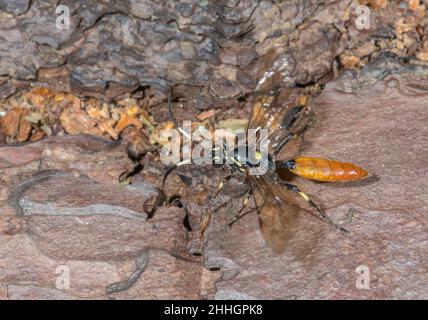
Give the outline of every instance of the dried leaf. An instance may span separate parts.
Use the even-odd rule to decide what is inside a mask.
[[[142,126],[142,122],[138,119],[137,115],[141,112],[139,107],[135,106],[131,106],[133,107],[128,108],[123,111],[119,111],[120,116],[120,120],[117,123],[115,127],[116,132],[119,134],[127,127],[132,125],[139,129],[141,129],[143,125]]]
[[[28,92],[24,95],[29,101],[31,104],[39,108],[40,108],[44,107],[47,102],[47,100],[54,96],[54,93],[47,88],[37,87]]]
[[[36,141],[40,140],[46,135],[44,131],[41,129],[37,128],[33,134],[31,136],[30,141]]]
[[[408,32],[412,31],[416,26],[416,24],[414,21],[406,22],[405,23],[404,18],[400,18],[396,23],[395,28],[396,37],[401,38],[402,34]]]
[[[115,140],[119,139],[118,138],[118,134],[114,128],[113,127],[115,123],[115,121],[111,119],[112,120],[109,120],[99,121],[98,126],[101,131],[108,134]]]
[[[213,109],[203,112],[196,116],[196,117],[199,121],[203,121],[213,117],[214,116],[215,116],[216,111]]]
[[[29,121],[30,123],[37,124],[40,122],[41,122],[42,118],[43,118],[41,114],[37,112],[30,112],[25,118],[25,120]]]
[[[388,0],[359,0],[359,3],[362,5],[367,5],[375,9],[386,8],[388,4]]]
[[[66,132],[73,135],[82,134],[102,135],[102,132],[96,127],[97,123],[95,119],[91,118],[88,114],[81,110],[76,108],[71,108],[62,112],[60,116],[60,121],[62,126]]]
[[[18,134],[20,122],[20,120],[22,113],[22,109],[18,108],[13,108],[15,109],[10,110],[4,117],[0,118],[0,128],[1,132],[10,137],[14,137]]]
[[[416,57],[420,60],[424,61],[428,61],[428,50],[423,50],[425,51],[421,51],[417,53],[416,52]]]
[[[419,17],[424,17],[426,13],[426,6],[420,3],[420,0],[409,0],[409,9],[413,11]]]
[[[30,122],[24,119],[24,117],[21,117],[20,125],[18,134],[16,138],[16,139],[18,142],[22,142],[26,141],[30,138],[30,134],[32,130],[32,126]]]
[[[299,96],[297,99],[297,104],[301,106],[306,106],[308,105],[309,97],[305,95],[303,96]]]
[[[340,60],[341,64],[347,68],[352,69],[354,69],[358,67],[359,66],[360,58],[356,56],[346,53],[345,53],[340,56]]]

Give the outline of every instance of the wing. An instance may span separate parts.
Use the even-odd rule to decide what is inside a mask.
[[[280,253],[284,252],[297,230],[300,223],[301,212],[305,211],[298,206],[290,201],[295,195],[278,184],[267,175],[261,176],[255,176],[247,175],[255,202],[258,213],[262,233],[266,242],[276,253]]]
[[[308,108],[300,105],[297,103],[298,94],[296,90],[288,89],[275,89],[268,93],[260,94],[256,97],[252,107],[251,113],[248,124],[248,129],[269,129],[268,137],[270,142],[270,152],[275,155],[279,152],[286,143],[292,138],[294,134],[298,134],[307,124],[310,120],[311,115]]]

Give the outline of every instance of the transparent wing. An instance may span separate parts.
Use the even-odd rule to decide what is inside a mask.
[[[311,121],[311,115],[308,108],[298,105],[297,101],[298,95],[297,90],[287,89],[275,89],[268,93],[260,94],[255,98],[248,124],[248,129],[258,130],[259,129],[268,129],[269,145],[271,154],[277,154],[287,141],[291,139],[293,134],[297,133]]]
[[[287,246],[297,231],[301,214],[305,210],[292,202],[293,197],[297,197],[294,193],[277,184],[273,179],[268,176],[255,176],[247,175],[255,202],[257,209],[262,233],[266,242],[276,253],[280,253],[284,252]]]

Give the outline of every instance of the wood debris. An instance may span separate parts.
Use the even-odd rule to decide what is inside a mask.
[[[159,129],[171,127],[171,124],[157,124],[145,109],[149,107],[148,102],[129,98],[123,99],[114,103],[105,103],[93,98],[81,98],[69,93],[55,92],[47,88],[37,87],[6,100],[0,106],[0,131],[8,143],[40,140],[44,137],[56,134],[68,134],[72,135],[85,134],[99,136],[105,139],[115,140],[122,138],[130,143],[129,150],[133,157],[137,158],[147,151],[156,149],[155,145],[159,144]]]

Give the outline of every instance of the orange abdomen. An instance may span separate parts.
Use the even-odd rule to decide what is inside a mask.
[[[342,182],[358,180],[368,176],[369,174],[367,171],[351,163],[347,163],[320,158],[302,157],[295,158],[295,167],[288,169],[292,172],[297,175],[308,179],[327,182]]]

